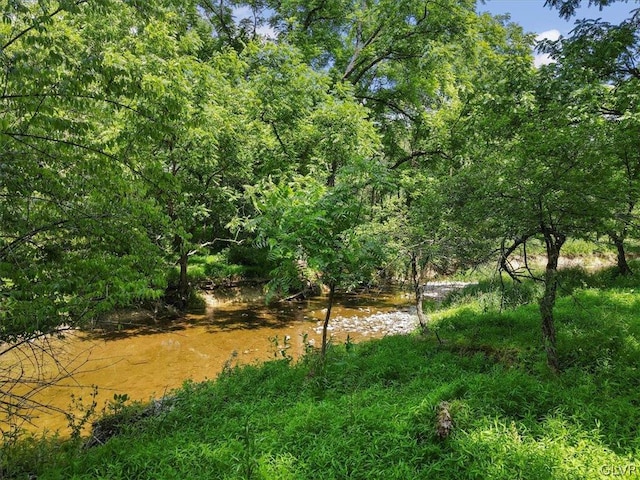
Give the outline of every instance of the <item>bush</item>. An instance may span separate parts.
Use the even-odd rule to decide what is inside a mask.
[[[451,292],[443,302],[442,307],[447,308],[465,305],[473,305],[481,312],[496,312],[513,309],[530,303],[536,300],[542,292],[542,286],[532,280],[526,280],[520,283],[514,281],[510,278],[503,277],[501,281],[495,278],[481,281],[475,284],[469,285],[458,291]]]
[[[613,254],[615,251],[614,247],[609,242],[592,241],[581,239],[568,239],[562,248],[562,254],[564,257],[571,258],[581,257],[586,258],[596,256],[601,256]]]
[[[234,245],[229,248],[227,259],[229,264],[241,265],[244,267],[245,275],[252,278],[268,278],[269,274],[275,267],[273,263],[268,257],[269,252],[268,249],[258,249],[243,245]]]

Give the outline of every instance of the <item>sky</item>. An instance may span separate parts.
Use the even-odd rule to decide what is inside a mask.
[[[501,14],[510,14],[511,20],[521,25],[526,32],[536,33],[538,39],[545,39],[556,40],[561,35],[567,36],[573,28],[576,19],[588,18],[593,19],[599,18],[612,23],[619,23],[630,16],[630,11],[640,7],[637,1],[631,0],[627,2],[619,1],[601,10],[597,7],[593,6],[589,8],[583,7],[578,10],[577,15],[569,20],[565,20],[560,17],[557,10],[544,6],[546,0],[485,0],[484,6],[478,1],[477,12],[488,12],[494,15]],[[536,65],[549,63],[549,58],[545,55],[536,55]],[[584,5],[588,4],[588,0],[583,0]]]
[[[588,0],[583,0],[584,7],[579,8],[576,17],[566,20],[560,17],[557,10],[544,6],[546,0],[485,0],[484,4],[478,0],[477,12],[488,12],[494,15],[503,14],[510,14],[511,20],[521,25],[526,32],[537,33],[537,39],[544,39],[557,40],[560,35],[567,36],[573,28],[576,19],[588,18],[595,19],[599,18],[612,23],[619,23],[630,16],[630,10],[640,8],[640,0],[619,0],[601,10],[596,6],[586,7]],[[547,55],[536,55],[535,61],[536,65],[550,63]],[[273,32],[268,26],[260,27],[259,32],[267,36],[273,36]],[[249,11],[248,9],[238,9],[235,13],[238,18],[249,16]]]

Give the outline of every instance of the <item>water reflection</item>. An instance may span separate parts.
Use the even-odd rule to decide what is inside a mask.
[[[88,403],[92,385],[98,385],[98,401],[101,406],[115,394],[127,393],[131,399],[144,401],[162,396],[188,379],[199,381],[216,377],[226,362],[232,361],[244,364],[270,359],[279,354],[271,340],[277,337],[281,346],[285,336],[290,339],[287,353],[296,358],[305,351],[303,337],[319,345],[320,337],[316,330],[326,311],[326,297],[318,297],[299,301],[279,303],[267,306],[259,289],[242,289],[218,291],[206,296],[206,310],[198,314],[193,313],[171,321],[153,319],[148,315],[131,315],[113,322],[103,330],[88,332],[71,332],[64,341],[54,341],[60,349],[59,360],[78,372],[58,387],[47,389],[39,394],[37,400],[44,404],[51,405],[64,411],[70,409],[70,397],[73,393]],[[373,314],[393,311],[406,307],[410,301],[410,296],[399,290],[343,295],[337,297],[331,317],[365,317]],[[34,423],[34,430],[60,430],[64,433],[68,423],[62,413],[37,413]],[[355,341],[370,337],[356,330],[333,330],[332,335],[336,342],[344,341],[348,335]],[[376,336],[381,336],[386,332],[380,331]]]

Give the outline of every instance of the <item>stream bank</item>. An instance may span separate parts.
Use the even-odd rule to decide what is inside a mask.
[[[56,363],[74,374],[55,386],[43,389],[33,399],[58,411],[44,409],[33,412],[32,423],[27,429],[38,432],[59,430],[64,436],[70,420],[63,414],[95,401],[99,408],[121,395],[126,395],[130,400],[145,402],[162,397],[188,380],[197,382],[216,377],[225,366],[247,364],[273,359],[282,354],[282,346],[286,344],[286,353],[295,359],[304,354],[307,344],[320,345],[319,329],[325,313],[326,299],[322,296],[303,300],[266,305],[260,289],[236,288],[205,295],[206,307],[203,312],[189,314],[170,321],[154,319],[140,315],[135,322],[125,322],[112,328],[87,332],[73,330],[63,339],[49,339],[51,346],[57,350]],[[407,334],[415,329],[417,320],[413,306],[413,294],[399,289],[384,291],[374,291],[340,295],[336,300],[330,325],[330,333],[334,342],[344,342],[347,338],[355,342],[391,335]],[[440,283],[428,285],[426,297],[439,300],[453,288],[460,288],[463,284]],[[42,370],[51,369],[52,365],[38,365]],[[84,405],[78,405],[78,399],[83,399]],[[94,385],[98,393],[94,396]]]

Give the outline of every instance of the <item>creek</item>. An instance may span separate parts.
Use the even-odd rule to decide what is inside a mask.
[[[92,403],[92,391],[97,387],[96,402],[99,410],[117,395],[126,394],[132,400],[145,402],[165,395],[188,380],[197,382],[215,378],[224,367],[254,363],[287,355],[296,358],[303,354],[306,344],[320,345],[322,321],[326,312],[326,297],[322,296],[298,301],[282,302],[266,305],[260,289],[236,288],[205,294],[205,310],[168,321],[156,320],[139,312],[111,324],[109,328],[91,331],[71,331],[62,339],[49,339],[46,346],[56,352],[55,358],[43,353],[37,366],[55,377],[61,370],[74,373],[55,386],[44,388],[33,398],[42,404],[54,407],[58,412],[47,409],[34,412],[28,430],[39,432],[59,430],[62,435],[68,434],[68,421],[63,412],[76,412],[76,417]],[[393,290],[338,295],[333,308],[329,332],[333,343],[381,337],[385,335],[408,333],[416,328],[416,316],[411,310],[412,294],[397,289]],[[20,358],[4,359],[1,363],[12,362],[15,366]]]

